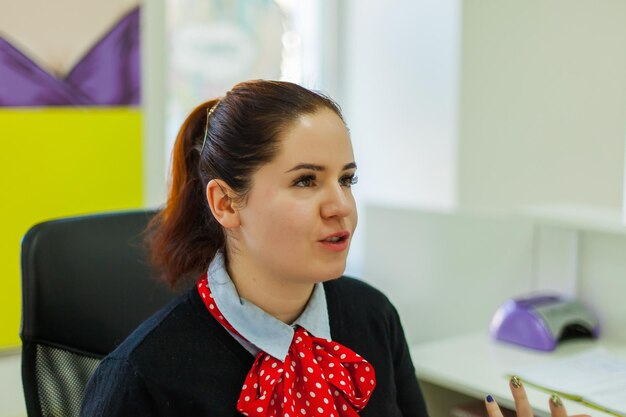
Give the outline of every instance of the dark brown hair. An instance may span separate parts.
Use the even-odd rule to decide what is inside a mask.
[[[256,80],[236,84],[223,98],[211,100],[200,105],[191,112],[182,125],[173,148],[171,181],[166,205],[152,220],[147,229],[147,242],[150,249],[152,262],[162,273],[164,279],[173,289],[190,278],[196,278],[206,269],[218,250],[225,246],[225,233],[211,212],[205,194],[207,183],[213,179],[221,179],[236,193],[238,198],[244,199],[251,187],[251,178],[258,168],[272,160],[279,150],[278,136],[288,128],[290,124],[303,115],[312,114],[324,108],[330,109],[343,120],[339,106],[328,97],[290,82]]]

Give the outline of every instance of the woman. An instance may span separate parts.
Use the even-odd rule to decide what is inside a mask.
[[[382,293],[357,280],[343,276],[348,249],[358,220],[351,188],[356,182],[356,168],[349,134],[337,105],[326,97],[288,82],[252,81],[238,84],[222,98],[202,104],[189,115],[180,131],[174,149],[171,187],[167,204],[150,226],[150,242],[154,261],[173,288],[191,280],[196,285],[143,324],[104,360],[87,386],[82,416],[238,416],[428,416],[397,312]],[[490,401],[488,409],[497,410]]]

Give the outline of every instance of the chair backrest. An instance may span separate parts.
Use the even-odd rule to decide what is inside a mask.
[[[22,339],[22,376],[28,417],[69,417],[78,415],[85,385],[102,357],[111,351],[140,323],[175,296],[161,283],[156,281],[147,260],[147,253],[142,243],[142,233],[154,212],[146,211],[132,211],[75,217],[41,223],[32,227],[22,240],[22,319],[20,335]]]

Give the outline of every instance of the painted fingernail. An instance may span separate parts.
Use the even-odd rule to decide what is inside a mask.
[[[510,380],[512,386],[517,389],[518,387],[519,389],[522,385],[521,379],[517,376],[512,376]]]
[[[550,400],[555,407],[560,407],[563,405],[561,400],[559,396],[555,394],[552,394]]]
[[[486,397],[486,401],[489,403],[492,403],[494,400],[492,396],[491,395],[487,395]]]

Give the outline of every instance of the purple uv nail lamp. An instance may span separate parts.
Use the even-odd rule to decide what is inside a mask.
[[[579,338],[597,338],[599,334],[599,324],[596,315],[580,302],[573,300],[567,300],[563,297],[554,295],[532,295],[527,297],[512,299],[507,301],[499,307],[492,319],[490,326],[490,334],[494,339],[542,351],[553,351],[559,342],[570,339]]]

